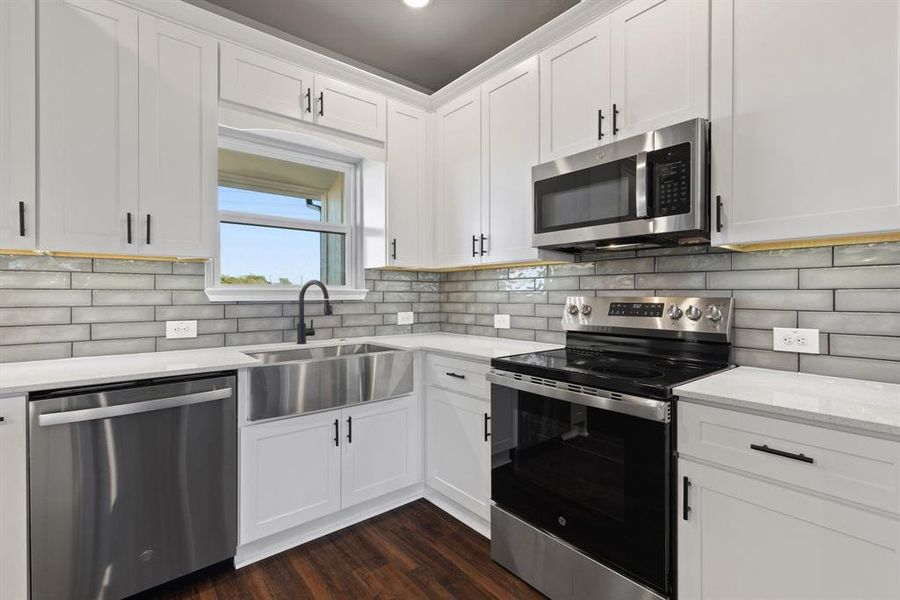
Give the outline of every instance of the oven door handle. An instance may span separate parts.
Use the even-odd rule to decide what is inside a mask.
[[[645,398],[623,394],[612,393],[594,388],[524,375],[495,369],[491,369],[486,376],[488,381],[497,385],[582,405],[668,424],[671,420],[670,402]]]

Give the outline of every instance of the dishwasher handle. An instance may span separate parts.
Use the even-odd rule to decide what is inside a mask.
[[[43,426],[49,426],[67,424],[136,414],[185,406],[230,398],[233,394],[231,387],[220,389],[125,404],[77,410],[47,413],[38,415],[38,425]]]

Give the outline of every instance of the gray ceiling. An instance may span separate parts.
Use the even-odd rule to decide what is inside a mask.
[[[433,0],[431,5],[422,9],[412,9],[395,0],[191,0],[195,3],[232,12],[231,18],[238,15],[299,38],[359,65],[372,67],[374,71],[427,92],[435,91],[578,3],[580,0]]]

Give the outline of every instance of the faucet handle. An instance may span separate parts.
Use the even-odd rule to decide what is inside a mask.
[[[305,328],[305,324],[304,326],[305,330],[307,336],[314,336],[315,334],[314,323],[313,319],[310,319],[310,323],[309,328]]]

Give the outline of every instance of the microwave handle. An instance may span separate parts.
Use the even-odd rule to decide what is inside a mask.
[[[635,214],[636,218],[646,218],[649,216],[648,207],[648,199],[647,194],[649,188],[647,178],[647,152],[641,152],[636,155],[635,180]]]

